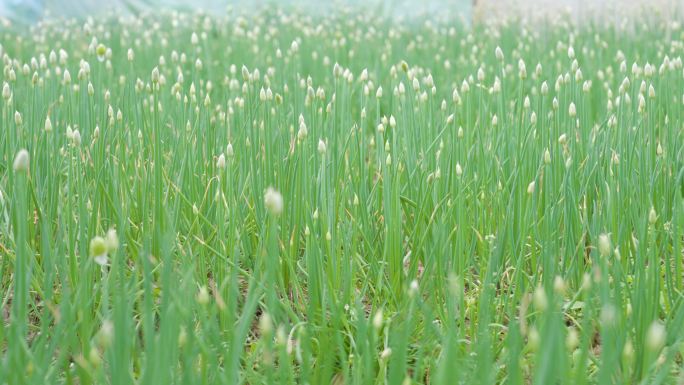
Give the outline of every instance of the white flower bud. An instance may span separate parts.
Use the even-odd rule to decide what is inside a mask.
[[[583,82],[583,92],[588,93],[590,91],[592,83],[591,80],[590,80]]]
[[[203,306],[204,306],[208,304],[210,300],[210,296],[208,290],[206,286],[202,286],[199,290],[196,297],[196,302]]]
[[[11,89],[8,83],[6,82],[3,83],[2,96],[5,101],[6,101],[10,99],[11,95]]]
[[[518,63],[519,75],[519,76],[521,79],[525,79],[527,76],[526,67],[525,63],[521,58]]]
[[[603,257],[608,257],[611,255],[612,251],[610,236],[609,234],[604,233],[599,235],[598,244],[599,254]]]
[[[299,129],[297,135],[298,140],[302,141],[303,140],[307,137],[308,133],[308,130],[305,123],[304,122],[300,120]]]
[[[27,150],[22,149],[16,154],[13,165],[14,172],[28,172],[29,168],[29,154]]]
[[[219,155],[219,156],[216,163],[216,167],[220,170],[221,170],[225,169],[226,165],[226,159],[224,154],[223,153]]]
[[[483,82],[485,78],[485,74],[483,69],[481,68],[483,67],[479,67],[477,72],[477,76],[478,82],[482,83]]]
[[[90,257],[94,258],[95,262],[103,267],[107,262],[107,245],[105,239],[99,236],[96,236],[90,241],[89,248]]]
[[[666,331],[665,327],[662,323],[658,321],[654,321],[650,326],[647,332],[646,339],[646,345],[649,350],[653,352],[659,352],[665,344],[666,340]]]
[[[266,208],[271,215],[277,216],[282,213],[284,204],[282,195],[277,191],[270,186],[266,191],[264,197],[264,203]]]
[[[649,63],[647,62],[644,67],[644,76],[647,78],[649,78],[653,76],[653,72],[654,70],[653,66]]]
[[[547,309],[548,305],[548,300],[546,294],[542,286],[537,286],[533,294],[533,302],[536,309],[540,311],[544,311]]]
[[[51,121],[49,117],[50,116],[47,116],[45,122],[44,126],[44,130],[47,132],[51,132],[53,128],[52,125]]]
[[[114,330],[114,326],[112,322],[108,320],[104,320],[102,324],[100,329],[96,335],[95,339],[98,346],[103,349],[110,346],[112,342],[113,338]]]
[[[530,351],[535,352],[538,350],[540,344],[540,340],[541,338],[539,332],[536,327],[532,326],[529,331],[528,334],[528,344]]]
[[[656,223],[657,219],[657,215],[655,210],[654,207],[651,207],[649,212],[648,219],[650,225],[654,225]]]
[[[503,61],[504,59],[504,55],[502,50],[498,45],[495,50],[495,56],[498,61]]]
[[[105,243],[107,248],[108,253],[112,253],[118,250],[119,245],[119,241],[117,233],[115,229],[112,228],[107,231],[105,239]]]
[[[541,91],[542,95],[547,95],[548,93],[548,85],[546,81],[544,81],[541,86]]]
[[[72,142],[74,147],[79,147],[81,144],[81,135],[78,129],[73,131]]]
[[[412,298],[416,296],[418,294],[419,290],[419,284],[417,280],[412,280],[409,286],[409,296]]]
[[[372,323],[375,329],[378,330],[382,327],[384,320],[383,312],[380,308],[375,314],[373,318]]]
[[[566,286],[564,279],[560,276],[556,276],[554,279],[554,291],[557,295],[561,296],[565,296]]]
[[[499,76],[495,77],[494,83],[491,89],[492,93],[497,94],[501,91],[501,83],[498,77]],[[529,98],[526,97],[526,102],[527,100],[528,104],[526,108],[529,108]]]
[[[364,82],[368,80],[368,70],[365,68],[364,68],[361,73],[359,79],[362,82]]]

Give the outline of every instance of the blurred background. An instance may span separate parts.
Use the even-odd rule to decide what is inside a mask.
[[[361,6],[389,13],[404,13],[413,12],[417,8],[425,12],[435,12],[447,9],[467,16],[472,13],[472,0],[337,0],[333,1],[319,0],[105,0],[0,0],[0,17],[16,22],[32,22],[48,15],[71,17],[82,17],[95,15],[114,9],[120,12],[137,12],[152,9],[204,10],[210,12],[222,12],[231,6],[235,9],[248,9],[263,6],[290,6],[305,7],[317,12],[327,9],[332,9],[340,5]]]
[[[447,12],[463,16],[467,20],[477,20],[503,12],[507,13],[516,12],[523,16],[563,11],[580,21],[591,15],[603,15],[608,18],[615,17],[616,11],[621,14],[640,11],[646,8],[667,15],[683,15],[684,0],[364,0],[200,0],[15,0],[0,0],[0,16],[7,25],[11,23],[33,23],[48,16],[63,17],[78,17],[95,16],[114,10],[125,13],[137,13],[142,11],[162,8],[192,11],[201,9],[210,12],[223,12],[230,7],[245,10],[261,6],[289,5],[308,8],[313,12],[324,12],[341,5],[360,6],[385,14],[378,16],[441,13]]]

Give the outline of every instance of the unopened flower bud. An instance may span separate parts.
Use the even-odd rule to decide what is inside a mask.
[[[13,165],[14,172],[28,172],[29,168],[29,154],[27,150],[22,149],[16,154]]]
[[[266,208],[271,215],[277,216],[281,214],[283,210],[283,198],[281,194],[270,186],[266,191],[264,197],[264,203]]]
[[[612,251],[612,250],[610,235],[605,233],[599,235],[598,244],[599,254],[603,257],[607,257],[611,255]]]
[[[649,350],[653,352],[658,352],[665,345],[666,335],[666,331],[665,327],[662,323],[658,321],[654,321],[650,326],[647,332],[646,339],[646,345]]]

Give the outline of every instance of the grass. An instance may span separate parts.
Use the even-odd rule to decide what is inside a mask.
[[[514,17],[487,20],[468,26],[451,17],[378,18],[358,8],[322,16],[287,10],[211,15],[166,12],[80,21],[48,20],[29,29],[2,30],[3,86],[0,145],[0,384],[232,384],[236,383],[471,384],[669,384],[683,381],[684,137],[682,26],[645,13],[618,25],[572,24],[561,14],[533,24]]]

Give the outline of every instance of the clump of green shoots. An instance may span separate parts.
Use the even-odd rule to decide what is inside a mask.
[[[684,107],[683,28],[680,20],[631,14],[618,24],[573,23],[567,16],[493,17],[467,24],[447,12],[438,15],[380,16],[357,6],[314,17],[291,9],[238,11],[214,14],[160,11],[158,15],[114,16],[67,22],[46,20],[28,30],[9,28],[2,32],[0,83],[0,384],[233,384],[237,383],[474,384],[619,384],[681,383],[684,310]]]

